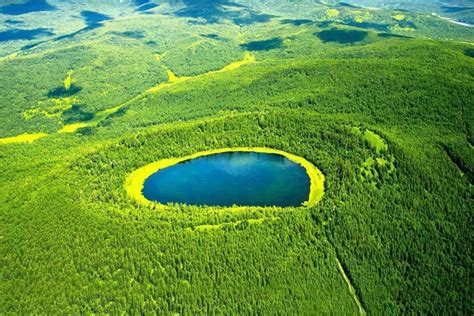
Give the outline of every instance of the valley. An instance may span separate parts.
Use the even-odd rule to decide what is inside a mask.
[[[474,98],[474,31],[471,10],[470,1],[430,2],[376,1],[234,1],[182,0],[176,1],[10,0],[0,5],[0,273],[0,314],[333,314],[337,315],[472,314],[472,247]]]

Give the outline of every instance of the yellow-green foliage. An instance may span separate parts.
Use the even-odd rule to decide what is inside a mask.
[[[375,168],[376,159],[375,161],[373,157],[368,157],[364,163],[362,164],[361,173],[364,179],[371,179],[375,177],[378,177],[378,174]]]
[[[244,53],[244,57],[242,60],[234,62],[228,65],[219,71],[215,71],[218,72],[220,72],[231,71],[239,68],[244,65],[251,63],[253,63],[256,61],[255,57],[252,53],[248,52],[246,52]]]
[[[353,11],[351,12],[355,15],[354,17],[354,21],[357,23],[363,23],[363,22],[371,20],[373,17],[370,11],[358,10],[357,11]]]
[[[377,159],[376,157],[376,163],[381,166],[385,166],[388,162],[386,159],[378,157]]]
[[[180,77],[176,76],[172,70],[167,69],[168,78],[168,82],[161,83],[147,90],[147,93],[156,93],[160,91],[165,88],[193,79],[202,78],[202,77],[224,72],[232,71],[241,67],[248,64],[256,62],[255,56],[249,52],[245,52],[243,59],[232,63],[219,70],[213,71],[208,72],[197,76],[191,77],[186,76]]]
[[[394,16],[393,15],[393,19],[395,19],[397,21],[402,21],[406,19],[406,16],[402,14],[398,14]]]
[[[351,129],[351,133],[356,136],[361,138],[368,143],[371,148],[375,149],[377,153],[388,150],[388,146],[383,138],[377,134],[369,130],[365,130],[363,133],[359,127],[352,127]]]
[[[393,155],[389,154],[388,149],[389,149],[384,139],[375,133],[369,130],[362,131],[359,127],[354,127],[350,129],[352,134],[364,140],[371,148],[375,150],[377,154],[367,157],[360,167],[359,179],[362,181],[370,181],[372,185],[376,185],[375,181],[385,174],[390,175],[395,170],[394,159]]]
[[[27,120],[31,119],[39,115],[43,115],[48,118],[60,117],[63,111],[70,109],[74,103],[79,103],[79,98],[72,96],[74,97],[56,98],[52,98],[45,101],[39,101],[37,107],[32,108],[27,110],[22,113],[23,119]]]
[[[95,124],[91,124],[90,122],[81,122],[77,123],[74,123],[65,125],[64,127],[57,131],[61,134],[66,133],[75,133],[78,129],[86,127],[91,127]]]
[[[49,134],[43,133],[37,133],[33,134],[24,134],[12,137],[0,138],[0,145],[3,144],[24,143],[31,143],[39,139],[47,136]]]
[[[71,69],[68,73],[68,74],[65,80],[64,81],[64,86],[66,90],[69,90],[73,82],[73,78],[72,78],[74,71],[72,70]]]
[[[12,53],[12,54],[2,57],[0,57],[0,62],[13,60],[17,58],[18,57],[18,53]]]
[[[60,115],[60,113],[51,113],[47,111],[41,110],[37,108],[33,108],[28,110],[27,110],[22,113],[22,117],[26,120],[29,120],[37,116],[42,115],[43,115],[48,118],[59,117]]]
[[[279,150],[261,147],[238,147],[236,148],[227,148],[217,149],[200,152],[180,158],[170,158],[161,160],[150,164],[136,170],[129,175],[125,182],[125,189],[128,195],[134,199],[139,203],[146,206],[152,206],[165,207],[162,204],[153,202],[147,199],[142,193],[143,186],[146,179],[153,174],[162,169],[168,168],[181,162],[191,160],[199,157],[228,152],[252,152],[278,154],[285,157],[290,160],[299,164],[304,167],[310,179],[310,191],[308,199],[305,205],[309,207],[313,206],[321,200],[324,194],[324,176],[320,170],[315,167],[312,163],[303,158],[296,155]]]
[[[368,157],[362,164],[360,171],[360,180],[364,181],[366,180],[371,181],[375,180],[379,178],[384,174],[390,175],[395,171],[394,158],[392,155],[388,155],[386,158],[380,157]]]
[[[398,25],[392,25],[394,26],[390,26],[390,30],[394,32],[415,32],[415,30],[414,28],[406,27],[401,27]]]
[[[381,137],[375,133],[369,130],[366,130],[363,136],[363,139],[368,142],[371,147],[375,149],[377,153],[378,153],[383,150],[388,150],[388,146],[382,137]]]
[[[158,85],[147,90],[145,94],[136,97],[122,104],[102,111],[97,112],[92,120],[85,122],[74,123],[66,125],[57,132],[59,133],[75,133],[78,129],[86,127],[94,127],[101,121],[110,115],[116,112],[125,106],[145,96],[150,93],[156,93],[165,88],[187,81],[191,79],[195,79],[215,74],[234,70],[244,65],[256,62],[254,55],[246,51],[243,59],[232,63],[221,69],[216,71],[212,71],[195,77],[178,77],[169,69],[167,69],[168,78],[168,82],[159,84]],[[24,112],[22,116],[26,119],[29,119],[38,114],[41,113],[48,117],[58,116],[62,110],[63,111],[71,107],[73,103],[76,103],[80,100],[76,97],[67,97],[69,98],[57,99],[51,99],[56,105],[50,111],[46,111],[37,109],[32,109]],[[72,84],[72,78],[73,72],[71,69],[65,81],[65,88],[67,88],[66,83]]]
[[[352,127],[351,129],[351,133],[357,136],[362,136],[362,133],[359,127]]]
[[[172,70],[168,69],[167,70],[168,78],[168,82],[171,83],[177,83],[185,81],[191,78],[192,77],[180,77],[176,76]]]
[[[340,12],[336,9],[328,9],[326,12],[326,16],[329,18],[335,18],[339,16]]]

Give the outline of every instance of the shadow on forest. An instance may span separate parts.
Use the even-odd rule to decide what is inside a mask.
[[[368,36],[368,32],[364,31],[352,30],[345,30],[333,28],[329,30],[320,31],[322,32],[314,33],[325,43],[332,42],[342,44],[351,44],[359,42],[364,40]]]
[[[464,50],[464,54],[469,57],[474,58],[474,49],[472,48],[468,48]]]
[[[226,39],[222,39],[218,34],[211,33],[209,34],[201,34],[199,35],[205,38],[219,41],[223,41]]]
[[[4,42],[18,40],[32,40],[36,39],[40,37],[51,36],[55,34],[49,30],[51,29],[42,28],[38,28],[36,29],[25,30],[19,29],[13,29],[5,31],[0,32],[0,42]]]
[[[398,23],[399,27],[404,28],[406,28],[417,29],[416,25],[413,22],[409,21],[401,21],[399,22]]]
[[[56,41],[67,39],[72,39],[77,35],[84,32],[93,30],[102,27],[104,21],[112,20],[113,18],[109,16],[97,12],[85,10],[81,12],[81,15],[84,20],[86,27],[71,33],[59,36],[53,40]]]
[[[114,118],[116,118],[121,117],[125,115],[129,108],[130,107],[124,106],[117,111],[107,116],[106,118],[99,122],[97,126],[99,127],[103,127],[110,126],[112,123]]]
[[[82,109],[81,105],[75,104],[69,109],[64,111],[62,115],[63,115],[64,123],[69,124],[88,121],[94,118],[94,114],[90,112],[87,112]]]
[[[387,24],[375,23],[367,22],[363,22],[349,21],[351,22],[346,22],[345,24],[356,27],[367,29],[373,29],[379,31],[387,32],[389,29],[389,25]]]
[[[81,13],[82,18],[83,17],[84,21],[88,27],[92,28],[96,28],[102,26],[102,22],[107,21],[112,19],[111,17],[97,12],[85,10],[81,11]]]
[[[124,37],[129,38],[137,39],[141,39],[145,38],[144,32],[143,31],[136,30],[134,31],[113,32],[110,32],[110,34]]]
[[[5,20],[5,23],[8,24],[14,25],[23,24],[23,21],[10,19]]]
[[[54,38],[53,41],[58,41],[66,39],[72,39],[77,35],[84,32],[93,30],[99,28],[103,26],[103,22],[114,19],[107,15],[92,11],[84,10],[81,11],[81,15],[86,25],[86,27],[71,33],[59,36]],[[36,37],[50,36],[55,34],[47,29],[41,28],[40,29],[30,30],[11,30],[3,32],[0,32],[0,42],[8,40],[23,39],[27,39],[29,40],[38,38]],[[37,43],[35,44],[23,46],[22,50],[26,50],[32,48],[36,46],[41,43]],[[2,38],[9,38],[11,39],[2,40]]]
[[[64,86],[58,87],[48,92],[47,96],[50,98],[54,98],[67,97],[74,95],[78,93],[83,89],[73,84],[72,84],[70,88],[66,90]]]
[[[337,6],[339,8],[348,8],[355,9],[359,9],[361,8],[357,6],[352,4],[343,2],[339,2]]]
[[[8,15],[20,15],[34,12],[51,11],[56,10],[56,7],[52,6],[45,0],[29,0],[22,3],[15,3],[0,7],[0,13]]]
[[[148,0],[135,0],[134,3],[136,7],[135,11],[143,12],[145,13],[150,10],[154,8],[158,7],[158,5]]]
[[[334,23],[335,22],[327,20],[329,21],[326,21],[316,22],[316,26],[320,28],[327,28],[334,24]]]
[[[92,30],[95,28],[93,27],[86,27],[84,28],[79,30],[72,33],[67,34],[59,36],[54,39],[54,41],[57,41],[65,39],[71,39],[75,37],[77,35],[88,30]]]
[[[268,22],[275,16],[257,12],[248,8],[247,6],[226,0],[184,0],[183,3],[186,6],[178,11],[174,14],[179,17],[185,17],[205,20],[206,24],[216,23],[223,19],[230,20],[236,24],[241,26],[250,25],[255,23]]]
[[[41,41],[36,43],[30,44],[28,44],[21,47],[21,51],[25,51],[26,50],[31,49],[45,42],[46,41]]]
[[[151,47],[156,47],[158,43],[158,42],[153,40],[149,40],[144,43],[144,44]]]
[[[378,34],[378,37],[385,38],[396,38],[405,39],[409,39],[412,37],[397,34],[389,33],[382,33]]]
[[[259,41],[255,41],[239,45],[246,50],[253,51],[267,51],[273,49],[281,48],[284,41],[280,38],[274,38],[272,39]]]
[[[304,25],[311,24],[315,21],[307,19],[306,19],[285,19],[280,22],[282,24],[290,24],[294,26],[299,26]]]
[[[466,11],[471,10],[472,10],[472,7],[456,6],[450,6],[446,5],[441,7],[442,11],[443,9],[443,13],[457,13]]]
[[[474,184],[474,171],[470,164],[462,158],[454,149],[447,145],[443,145],[444,149],[446,153],[450,159],[462,173],[466,175],[471,185]]]
[[[273,18],[276,16],[265,14],[263,14],[257,13],[253,11],[248,11],[248,12],[240,17],[237,17],[232,19],[236,24],[240,26],[244,26],[251,25],[257,23],[264,23],[268,22]]]

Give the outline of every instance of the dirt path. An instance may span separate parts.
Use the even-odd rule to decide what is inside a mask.
[[[357,296],[356,292],[344,270],[340,261],[336,256],[337,266],[339,271],[347,285],[349,290],[350,294],[352,297],[358,308],[360,316],[361,315],[367,315],[367,314],[362,305],[358,297]]]

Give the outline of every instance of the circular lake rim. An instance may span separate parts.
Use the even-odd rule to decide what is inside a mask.
[[[152,207],[165,208],[167,205],[147,199],[142,192],[145,182],[150,176],[163,169],[171,167],[185,161],[192,160],[201,157],[232,152],[251,152],[267,154],[276,154],[284,157],[291,161],[300,165],[305,169],[310,181],[310,192],[307,201],[300,207],[312,207],[322,200],[324,193],[324,184],[325,178],[323,173],[315,166],[310,162],[304,158],[284,151],[265,147],[236,147],[232,148],[226,148],[216,149],[198,152],[193,154],[177,158],[167,158],[151,163],[136,170],[127,176],[124,186],[128,196],[143,206]],[[268,208],[273,206],[260,207],[262,206],[246,206],[236,208]],[[234,209],[237,207],[213,207],[216,208],[230,208]],[[281,208],[288,208],[286,207],[278,207]]]

